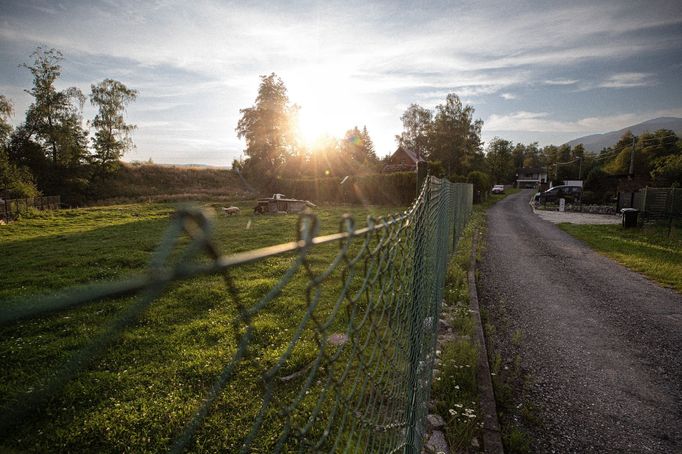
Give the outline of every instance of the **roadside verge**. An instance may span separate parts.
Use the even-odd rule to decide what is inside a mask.
[[[498,419],[493,386],[491,378],[485,338],[480,313],[476,283],[476,255],[478,240],[478,234],[474,233],[468,274],[470,310],[474,318],[476,329],[476,339],[478,350],[477,380],[479,393],[480,407],[483,422],[482,433],[484,452],[491,454],[504,453],[501,437],[500,425]]]

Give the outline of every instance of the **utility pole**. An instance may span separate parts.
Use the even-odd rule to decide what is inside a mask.
[[[578,180],[581,180],[581,178],[582,172],[581,174],[582,166],[582,157],[578,157],[579,161],[579,173]]]
[[[629,172],[628,176],[630,180],[632,180],[634,176],[634,163],[635,143],[635,136],[633,135],[631,150],[630,163]]]

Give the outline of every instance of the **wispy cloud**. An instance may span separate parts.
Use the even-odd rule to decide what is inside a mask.
[[[545,80],[542,82],[546,85],[555,86],[553,85],[560,86],[565,86],[574,85],[579,82],[577,79],[547,79],[549,80]]]
[[[518,95],[517,95],[510,93],[503,93],[499,96],[506,100],[514,100],[518,99]]]
[[[650,73],[634,73],[622,73],[613,75],[609,77],[601,83],[600,82],[599,87],[608,88],[624,88],[641,87],[652,86],[657,83],[654,74]]]
[[[485,128],[488,133],[510,131],[536,132],[543,133],[547,132],[588,134],[595,133],[601,133],[621,129],[630,125],[654,118],[665,116],[682,116],[682,108],[678,109],[670,109],[637,113],[630,113],[580,118],[576,120],[568,121],[556,120],[547,112],[530,112],[520,111],[505,115],[492,114],[485,122]]]

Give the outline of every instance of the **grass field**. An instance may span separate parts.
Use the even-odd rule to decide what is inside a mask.
[[[615,260],[625,266],[646,276],[664,286],[671,287],[682,294],[682,231],[681,227],[675,227],[669,236],[667,227],[652,225],[647,225],[642,228],[624,229],[619,225],[589,225],[559,224],[560,228],[584,242],[597,251]]]
[[[213,383],[234,354],[245,326],[234,321],[239,315],[222,277],[205,277],[179,282],[155,301],[149,309],[56,396],[18,423],[11,434],[3,434],[0,450],[34,451],[147,452],[164,451],[200,406]],[[194,451],[234,451],[249,433],[254,420],[263,420],[254,442],[257,451],[268,452],[277,442],[284,423],[303,428],[313,408],[319,409],[321,419],[329,418],[343,386],[352,386],[354,398],[361,402],[369,386],[361,368],[322,375],[334,378],[345,372],[343,383],[307,382],[320,348],[321,335],[345,331],[351,319],[361,325],[360,313],[339,310],[336,298],[341,289],[343,273],[352,273],[347,283],[358,304],[378,298],[382,282],[363,283],[364,267],[374,269],[387,258],[380,255],[330,270],[324,285],[308,287],[310,273],[317,277],[338,254],[339,244],[316,248],[308,260],[309,269],[299,269],[284,290],[252,318],[253,339],[228,386],[218,398],[189,447]],[[38,213],[0,229],[0,305],[17,304],[14,299],[38,293],[50,293],[87,282],[117,280],[142,272],[160,241],[175,208],[162,204],[136,204]],[[3,365],[0,383],[0,398],[3,407],[31,395],[75,352],[93,340],[134,301],[127,297],[20,323],[0,329],[0,355]],[[215,217],[214,241],[223,255],[295,240],[297,215],[251,217],[244,215],[233,217]],[[383,328],[387,308],[366,312],[373,318],[359,339],[374,347],[362,352],[349,349],[340,360],[371,365],[379,378],[372,386],[390,388],[392,369],[400,368],[388,360],[401,343],[386,345],[377,343],[389,332]],[[241,302],[248,308],[260,300],[292,265],[292,255],[273,257],[238,269],[233,275]],[[322,207],[316,210],[322,234],[337,232],[342,213],[352,213],[361,228],[367,215],[379,216],[400,210],[395,208]],[[280,357],[290,345],[292,350],[270,381],[263,374],[277,365]],[[371,405],[375,412],[390,411],[404,400]],[[269,388],[276,390],[270,403],[259,416],[262,401]],[[344,430],[359,429],[361,418],[350,416]],[[352,245],[350,257],[365,247],[360,239]],[[297,343],[290,344],[299,326],[306,327]],[[301,322],[311,304],[317,302],[309,320]],[[307,429],[318,437],[324,428],[315,425]],[[251,203],[242,203],[242,213],[250,213]],[[363,446],[360,440],[348,440],[348,446]],[[295,444],[298,434],[293,434],[290,449],[299,449]],[[386,395],[395,397],[396,391],[388,388]],[[336,351],[328,346],[330,356]]]

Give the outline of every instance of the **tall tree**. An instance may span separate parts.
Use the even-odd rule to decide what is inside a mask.
[[[366,162],[376,166],[379,162],[373,142],[368,132],[366,125],[364,125],[362,130],[361,135]]]
[[[63,59],[62,53],[54,49],[45,50],[39,46],[32,55],[34,60],[31,65],[23,64],[33,75],[33,88],[25,91],[35,99],[27,110],[25,129],[28,134],[26,140],[35,140],[43,149],[45,154],[51,159],[53,166],[66,167],[75,167],[82,164],[87,152],[87,134],[82,126],[81,110],[85,101],[85,97],[79,89],[74,87],[59,91],[55,86],[55,82],[61,74],[61,67],[60,63]]]
[[[253,167],[272,177],[284,163],[288,156],[295,154],[297,146],[295,130],[298,106],[289,104],[286,87],[283,82],[275,73],[265,76],[261,76],[261,82],[254,106],[240,110],[241,117],[236,128],[237,136],[246,140],[245,154],[249,157],[246,163],[246,168]]]
[[[480,137],[483,121],[473,119],[474,109],[471,105],[464,106],[456,93],[448,94],[444,103],[437,106],[429,141],[430,149],[430,159],[439,161],[453,173],[464,175],[474,168],[474,163],[482,157],[482,142]]]
[[[525,146],[525,149],[523,163],[523,167],[536,168],[544,165],[544,161],[542,159],[540,150],[537,141]]]
[[[494,183],[510,183],[513,179],[515,174],[514,159],[512,152],[512,142],[496,137],[488,144],[486,158],[490,171]]]
[[[526,146],[521,143],[517,143],[514,147],[512,151],[513,165],[515,170],[523,167],[524,160],[526,151]]]
[[[0,197],[15,197],[20,198],[37,196],[38,192],[29,170],[25,167],[18,165],[15,161],[10,158],[9,150],[10,140],[13,130],[9,120],[13,114],[13,106],[10,100],[3,95],[0,95]]]
[[[9,121],[10,118],[13,114],[13,105],[11,101],[3,95],[0,95],[0,146],[5,147],[12,131],[12,127]]]
[[[136,126],[125,122],[124,114],[127,105],[136,99],[138,92],[129,88],[119,81],[106,79],[97,85],[91,84],[90,103],[99,110],[90,125],[96,130],[92,141],[94,149],[93,160],[100,170],[105,172],[115,169],[123,155],[134,146],[130,135]]]
[[[399,146],[414,152],[419,156],[425,159],[429,158],[429,137],[432,127],[432,113],[431,111],[416,104],[411,104],[400,118],[403,124],[403,132],[396,137]]]
[[[379,162],[375,152],[373,143],[365,126],[362,131],[357,126],[345,132],[344,139],[340,142],[341,152],[346,159],[350,159],[359,169],[364,168],[373,167]]]

